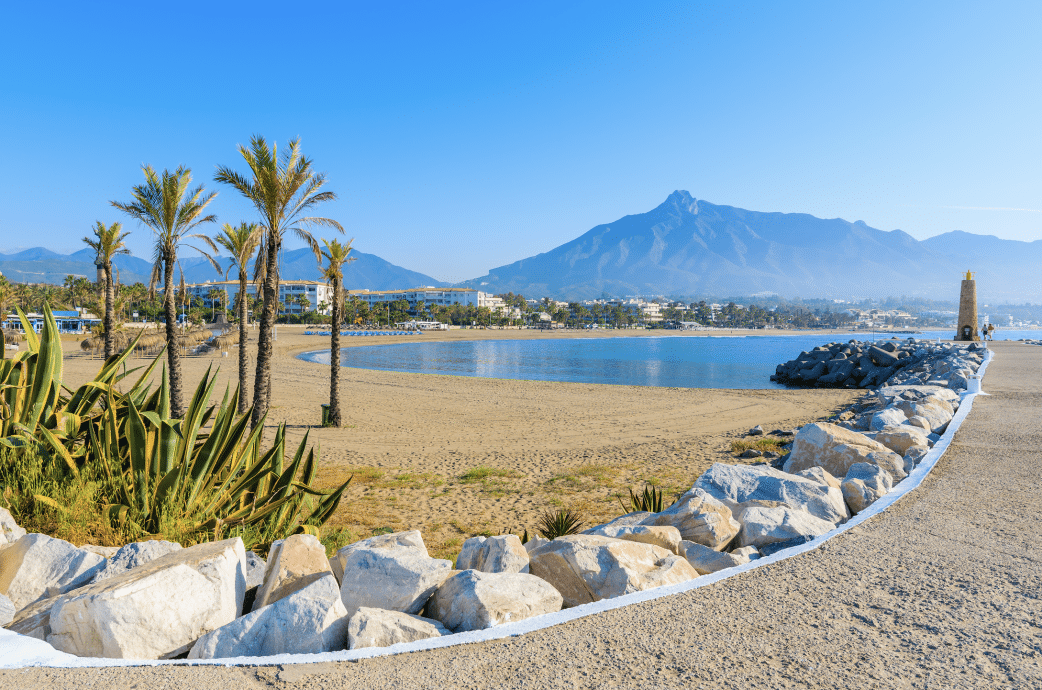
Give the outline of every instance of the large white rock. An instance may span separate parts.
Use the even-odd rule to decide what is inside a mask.
[[[59,597],[54,597],[38,600],[26,607],[16,611],[12,621],[4,626],[13,632],[46,642],[47,636],[51,634],[50,623],[50,609]]]
[[[487,573],[475,570],[465,570],[456,573],[445,581],[434,593],[427,607],[428,616],[439,620],[449,629],[455,632],[483,629],[561,610],[563,603],[562,595],[548,582],[538,577],[523,573]]]
[[[817,518],[805,512],[785,507],[766,508],[758,507],[745,508],[737,517],[742,526],[738,539],[741,546],[750,546],[762,547],[773,543],[786,541],[800,537],[816,537],[829,531],[836,527],[833,523]]]
[[[531,537],[524,545],[526,552],[530,554],[532,550],[541,546],[549,542],[549,540],[537,535]]]
[[[651,544],[664,548],[677,555],[682,555],[680,546],[682,540],[679,530],[675,527],[667,525],[660,526],[640,525],[613,525],[609,524],[583,533],[637,542]]]
[[[154,540],[128,544],[120,548],[100,572],[95,575],[92,581],[97,582],[126,572],[131,569],[172,552],[183,549],[180,543]]]
[[[746,558],[737,557],[730,553],[716,551],[706,546],[685,540],[681,542],[684,557],[699,575],[704,575],[740,565],[750,560]]]
[[[67,592],[86,584],[105,566],[105,558],[78,548],[68,542],[41,534],[27,534],[0,551],[0,593],[9,597],[17,609],[21,609],[35,601]]]
[[[886,407],[872,415],[871,421],[869,426],[872,431],[878,431],[888,426],[896,426],[904,423],[906,416],[903,411],[894,407]]]
[[[926,447],[929,443],[926,433],[921,429],[903,423],[899,426],[888,426],[875,435],[875,440],[896,453],[903,456],[910,447],[920,445]]]
[[[842,483],[843,494],[852,512],[858,514],[892,489],[893,480],[890,474],[881,467],[868,463],[857,463],[851,467]]]
[[[244,656],[261,656],[339,651],[347,647],[349,618],[341,600],[334,575],[327,570],[321,577],[268,605],[258,609],[200,637],[187,656],[191,659],[208,659]]]
[[[942,434],[953,417],[952,407],[938,398],[930,397],[918,402],[900,401],[895,406],[903,411],[908,418],[917,417],[925,421],[928,429],[934,433]]]
[[[452,634],[440,621],[395,611],[362,607],[350,619],[348,630],[348,649],[354,649],[372,647],[387,647],[393,645]]]
[[[730,509],[718,500],[696,486],[686,493],[672,506],[659,513],[649,515],[640,523],[645,525],[672,526],[678,529],[683,539],[700,543],[716,550],[722,550],[734,537],[740,528],[739,523],[734,520]]]
[[[2,545],[15,542],[27,534],[26,530],[22,528],[18,525],[9,511],[4,508],[0,508],[0,545]]]
[[[777,502],[835,524],[849,518],[850,514],[844,502],[841,490],[822,484],[817,481],[780,471],[769,466],[731,465],[716,463],[697,480],[695,486],[702,489],[732,509],[732,513],[739,509],[739,505],[751,501],[764,501]]]
[[[6,626],[13,621],[16,610],[12,601],[4,595],[0,594],[0,627]]]
[[[297,534],[272,544],[262,583],[257,592],[254,604],[255,609],[267,606],[313,583],[332,572],[323,547],[316,536],[305,534]]]
[[[353,552],[357,550],[366,550],[396,547],[403,547],[412,548],[425,556],[429,555],[422,539],[421,533],[417,530],[374,536],[345,546],[338,550],[330,560],[330,567],[340,581],[344,571],[344,564]]]
[[[812,467],[795,474],[797,476],[814,481],[825,486],[840,489],[841,481],[820,467]]]
[[[905,462],[905,471],[910,473],[912,468],[916,467],[929,452],[930,448],[925,445],[920,446],[916,445],[909,448],[904,454],[903,459]]]
[[[511,534],[489,537],[478,536],[465,541],[456,562],[456,570],[471,569],[491,573],[516,572],[528,573],[529,554],[517,536]]]
[[[602,528],[611,527],[641,525],[649,517],[654,513],[644,511],[642,512],[632,512],[617,517],[608,522],[586,530],[582,533],[594,533]]]
[[[430,558],[418,532],[395,535],[384,535],[350,545],[340,550],[337,555],[343,568],[341,595],[349,615],[353,615],[359,607],[377,608],[418,614],[433,593],[453,572],[451,561]]]
[[[877,465],[887,457],[901,465],[900,457],[882,444],[859,433],[826,423],[815,423],[803,426],[795,437],[790,455],[784,466],[785,471],[793,474],[815,466],[821,467],[835,477],[844,477],[852,464],[859,462],[870,462]]]
[[[562,594],[565,608],[665,585],[683,582],[697,577],[697,573],[687,561],[658,546],[592,535],[572,535],[557,538],[531,552],[530,572],[548,582]]]
[[[81,656],[136,659],[170,658],[187,651],[199,637],[232,621],[241,614],[245,585],[244,565],[245,553],[241,539],[234,539],[197,545],[167,554],[117,576],[88,585],[58,598],[50,610],[51,633],[46,640],[58,650]]]

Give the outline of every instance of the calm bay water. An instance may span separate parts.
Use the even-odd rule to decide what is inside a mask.
[[[663,387],[754,389],[785,387],[769,380],[777,365],[796,357],[800,352],[825,343],[852,339],[871,340],[871,336],[863,333],[858,335],[827,335],[819,334],[747,337],[666,335],[659,337],[629,337],[433,342],[411,341],[400,344],[346,348],[341,351],[342,366],[367,369],[494,378],[635,385]],[[1038,337],[1039,331],[997,331],[995,335],[1010,339]],[[308,353],[300,356],[310,361],[329,363],[327,351]],[[938,331],[914,335],[918,339],[951,338],[951,333]]]

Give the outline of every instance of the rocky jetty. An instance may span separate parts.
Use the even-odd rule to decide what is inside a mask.
[[[970,377],[982,363],[985,347],[977,343],[938,343],[910,338],[906,340],[863,342],[854,340],[844,343],[834,342],[803,352],[796,358],[779,365],[770,380],[790,385],[806,387],[861,388],[866,389],[889,385],[940,385],[957,391],[966,389]]]
[[[696,579],[805,543],[831,531],[888,494],[915,469],[946,430],[962,402],[959,392],[981,364],[977,348],[911,342],[864,345],[853,342],[802,353],[798,371],[818,370],[817,379],[849,370],[842,381],[887,383],[832,420],[770,434],[792,438],[783,456],[755,465],[714,464],[685,494],[659,513],[634,512],[574,535],[523,542],[514,534],[466,540],[455,563],[430,557],[418,530],[380,535],[342,547],[331,559],[315,536],[298,535],[273,543],[267,562],[248,552],[238,538],[188,547],[157,541],[127,545],[117,550],[72,544],[40,534],[27,534],[6,510],[0,509],[0,626],[44,641],[61,651],[81,656],[132,659],[202,659],[322,652],[384,646],[483,629],[601,600]],[[760,426],[748,431],[751,438],[765,435]]]

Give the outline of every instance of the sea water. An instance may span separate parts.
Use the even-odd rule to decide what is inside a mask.
[[[890,339],[889,335],[855,334],[804,334],[729,337],[725,335],[701,336],[674,334],[659,336],[420,342],[346,348],[341,351],[342,366],[376,370],[511,379],[690,388],[766,389],[786,387],[769,381],[777,365],[798,356],[802,351],[834,341]],[[952,334],[947,331],[931,331],[897,338],[948,339]],[[996,336],[1015,339],[1037,335],[1039,331],[995,331]],[[328,364],[329,352],[311,352],[301,358]]]

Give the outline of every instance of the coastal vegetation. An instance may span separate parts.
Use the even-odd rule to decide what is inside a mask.
[[[239,287],[236,299],[235,312],[237,316],[239,334],[238,365],[239,392],[238,413],[243,415],[248,407],[247,381],[248,377],[248,360],[246,344],[247,340],[248,308],[247,278],[249,270],[249,265],[256,251],[261,238],[260,227],[255,223],[242,222],[237,226],[225,223],[215,239],[217,245],[229,253],[231,260],[225,276],[234,268],[237,272]],[[256,276],[262,279],[264,271],[260,271]],[[258,263],[258,268],[263,270],[263,264]]]
[[[133,201],[127,202],[111,202],[113,206],[152,230],[154,237],[153,268],[149,288],[150,292],[161,278],[164,288],[164,310],[171,406],[173,417],[181,418],[184,414],[183,382],[177,337],[174,280],[174,274],[178,252],[188,239],[200,239],[216,253],[216,246],[208,236],[191,232],[202,224],[216,221],[216,215],[203,215],[206,208],[216,195],[216,191],[205,195],[202,184],[190,190],[192,178],[190,170],[182,166],[171,172],[165,169],[160,176],[150,165],[142,168],[146,181],[132,188]],[[211,261],[217,270],[221,269],[207,252],[195,249]]]
[[[259,216],[264,238],[257,261],[263,266],[262,307],[258,338],[252,419],[253,425],[258,425],[267,412],[271,400],[270,377],[273,351],[272,328],[276,320],[279,289],[279,253],[287,233],[291,233],[307,243],[319,261],[321,256],[317,240],[307,228],[315,226],[331,228],[343,234],[343,228],[337,221],[324,217],[308,215],[317,205],[337,199],[335,192],[323,189],[327,181],[325,174],[313,171],[313,161],[300,153],[299,139],[292,139],[280,155],[276,145],[269,146],[264,136],[253,136],[249,147],[240,145],[239,152],[249,167],[249,175],[244,175],[226,166],[219,166],[214,178],[217,182],[230,185],[253,204]]]
[[[114,331],[115,327],[115,296],[112,258],[119,254],[130,254],[124,242],[129,233],[122,232],[121,223],[112,223],[107,227],[99,220],[94,227],[94,238],[86,237],[82,240],[96,252],[96,261],[103,274],[104,283],[102,297],[104,312],[102,325],[104,340],[104,356],[106,360],[115,353]]]
[[[320,528],[335,511],[351,478],[327,492],[314,488],[318,460],[305,435],[294,453],[287,452],[285,425],[279,425],[271,448],[263,448],[263,423],[249,430],[249,414],[236,414],[238,392],[226,392],[218,405],[209,404],[216,381],[209,371],[202,377],[183,416],[173,416],[171,388],[167,375],[154,388],[149,380],[162,359],[158,356],[134,379],[124,365],[132,349],[107,360],[94,379],[72,391],[62,386],[63,354],[55,320],[47,309],[44,328],[38,339],[29,327],[29,349],[0,364],[0,429],[2,502],[27,529],[120,543],[139,539],[162,538],[188,544],[240,535],[248,547],[263,551],[271,541],[296,533],[320,534]]]
[[[340,404],[339,379],[341,366],[340,359],[340,329],[342,322],[343,265],[355,259],[349,256],[351,249],[351,240],[342,245],[337,238],[331,241],[323,240],[324,248],[321,252],[319,263],[324,277],[333,289],[332,320],[330,348],[330,387],[328,416],[325,421],[327,425],[338,428],[342,425]]]

